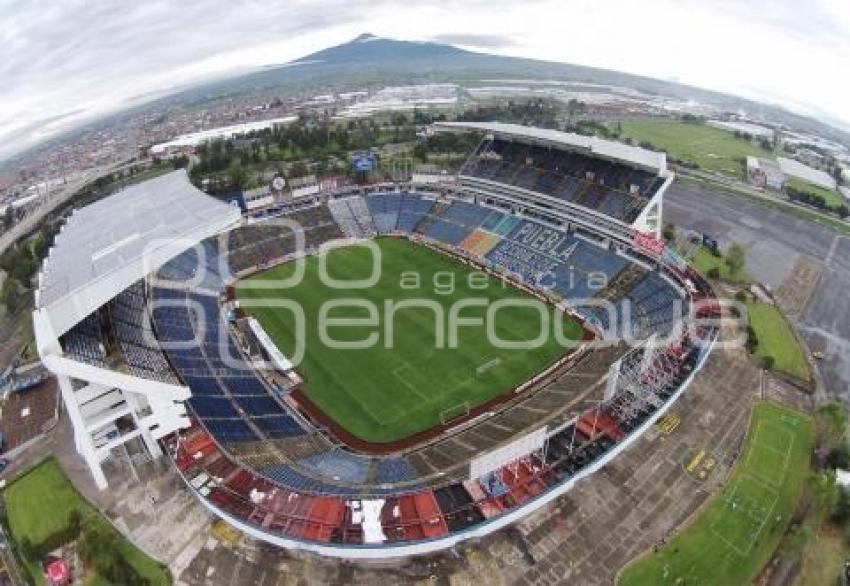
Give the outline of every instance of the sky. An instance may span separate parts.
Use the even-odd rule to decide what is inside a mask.
[[[843,0],[475,0],[397,2],[385,0],[243,0],[195,0],[191,2],[163,0],[0,0],[0,159],[88,121],[192,85],[268,65],[284,63],[367,32],[389,38],[445,42],[478,51],[594,66],[684,83],[772,103],[850,130],[850,2]]]

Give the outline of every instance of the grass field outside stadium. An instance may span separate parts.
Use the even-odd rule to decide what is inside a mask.
[[[755,349],[755,354],[760,360],[770,356],[774,360],[773,368],[806,382],[812,377],[809,368],[802,346],[787,321],[776,306],[758,302],[751,302],[746,305],[750,327],[754,330],[758,343]]]
[[[119,555],[144,579],[151,585],[171,585],[171,578],[167,569],[149,557],[120,535],[116,529],[90,504],[79,494],[62,470],[55,459],[49,458],[11,482],[5,489],[3,494],[8,525],[27,572],[35,584],[44,584],[45,580],[40,564],[42,560],[29,558],[20,546],[26,541],[36,546],[67,530],[72,513],[78,514],[83,528],[89,527],[107,535]],[[88,586],[110,583],[107,579],[88,568],[84,582]]]
[[[748,284],[752,282],[752,278],[743,269],[733,273],[728,264],[722,256],[717,256],[704,246],[698,246],[689,259],[692,265],[704,276],[708,276],[712,269],[716,269],[720,279],[733,283],[742,284]]]
[[[822,197],[827,207],[832,208],[836,208],[847,203],[839,194],[834,191],[794,178],[786,178],[785,187],[795,190],[799,192],[803,192]]]
[[[749,141],[735,137],[733,133],[703,124],[689,123],[667,120],[636,120],[622,122],[622,138],[631,138],[635,143],[648,142],[654,147],[667,152],[668,156],[687,163],[695,163],[702,169],[737,177],[742,177],[744,170],[741,161],[748,156],[765,157],[772,157],[773,153]]]
[[[290,310],[247,306],[252,300],[285,299],[297,302],[304,311],[306,321],[304,361],[295,370],[306,379],[302,392],[346,431],[365,441],[380,443],[396,441],[435,427],[515,388],[573,349],[572,344],[584,334],[580,324],[568,316],[556,321],[553,308],[547,307],[548,330],[538,347],[530,349],[501,348],[493,344],[484,325],[451,325],[452,308],[474,299],[484,299],[488,305],[498,301],[534,300],[530,295],[440,253],[402,239],[384,238],[374,241],[381,254],[381,271],[376,283],[365,289],[337,289],[328,287],[319,275],[319,255],[307,258],[304,277],[296,287],[278,289],[253,289],[252,280],[289,279],[296,271],[294,262],[265,271],[237,284],[237,295],[246,312],[256,317],[284,355],[292,356],[297,347],[295,318]],[[322,305],[329,300],[362,300],[377,307],[379,323],[352,327],[327,326],[328,337],[351,342],[378,337],[371,347],[356,350],[330,347],[322,341],[318,326]],[[491,320],[498,339],[513,342],[543,338],[543,321],[538,308],[511,306],[498,310]],[[334,249],[326,255],[327,273],[335,279],[366,279],[373,271],[373,253],[362,245]],[[384,302],[424,301],[439,306],[444,317],[436,318],[440,311],[425,307],[406,307],[384,316]],[[370,311],[362,307],[338,307],[326,315],[331,318],[366,319]],[[468,305],[457,311],[458,318],[487,320],[487,307]],[[457,332],[455,348],[449,347],[452,329]],[[554,334],[556,326],[563,335],[560,343]],[[385,326],[392,321],[392,341]],[[443,344],[437,344],[442,329]]]
[[[791,519],[808,474],[814,438],[814,423],[808,416],[784,406],[762,401],[753,408],[746,445],[726,485],[681,532],[657,550],[647,554],[625,569],[619,579],[620,586],[635,586],[665,584],[749,584],[756,578],[775,550]]]

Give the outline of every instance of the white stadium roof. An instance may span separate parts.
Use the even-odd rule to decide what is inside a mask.
[[[632,165],[642,167],[662,175],[666,173],[666,154],[599,138],[560,131],[499,122],[437,122],[433,125],[438,129],[449,130],[477,130],[504,137],[529,140],[558,147],[565,147],[577,151],[587,151],[594,156],[622,161]]]
[[[158,269],[172,258],[206,238],[223,230],[239,221],[240,211],[201,192],[191,184],[185,171],[176,171],[130,187],[73,212],[58,234],[41,271],[36,299],[36,309],[48,313],[56,335],[63,333],[83,318],[139,279]]]

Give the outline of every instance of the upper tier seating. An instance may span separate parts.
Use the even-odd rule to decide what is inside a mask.
[[[99,314],[94,312],[77,324],[63,336],[62,343],[65,352],[70,358],[97,366],[106,366],[106,352],[102,340],[102,330],[103,326]]]
[[[217,290],[222,287],[230,272],[227,265],[226,259],[221,256],[218,237],[212,237],[185,251],[161,267],[158,273],[159,278],[211,290]]]
[[[316,249],[321,243],[344,236],[342,232],[332,216],[327,206],[322,205],[299,210],[282,218],[274,218],[269,221],[241,227],[226,234],[228,256],[231,270],[236,273],[268,265],[296,253],[296,238],[293,230],[303,230],[304,248],[308,252]]]
[[[617,163],[591,157],[578,153],[554,150],[546,147],[522,144],[495,139],[483,143],[462,170],[461,174],[505,183],[575,203],[627,223],[633,223],[665,180],[645,170],[632,168],[623,163]]]
[[[180,384],[174,375],[171,367],[157,344],[150,319],[143,281],[138,281],[116,297],[111,304],[112,323],[116,340],[132,373],[138,377],[149,378],[173,384]]]

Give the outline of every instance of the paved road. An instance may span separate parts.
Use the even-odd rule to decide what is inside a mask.
[[[757,279],[776,289],[788,276],[796,261],[802,256],[818,264],[822,269],[821,277],[798,322],[799,329],[810,347],[825,350],[826,358],[817,366],[828,394],[841,397],[850,402],[850,279],[850,239],[825,226],[796,217],[745,199],[718,193],[705,188],[673,185],[666,194],[664,217],[679,227],[708,233],[717,238],[722,247],[734,241],[742,244],[748,251],[747,270]]]
[[[36,229],[44,218],[62,205],[87,184],[110,173],[119,172],[137,165],[139,163],[124,163],[101,166],[85,170],[77,177],[51,192],[45,202],[39,207],[31,212],[7,232],[0,235],[0,253],[23,236]]]

